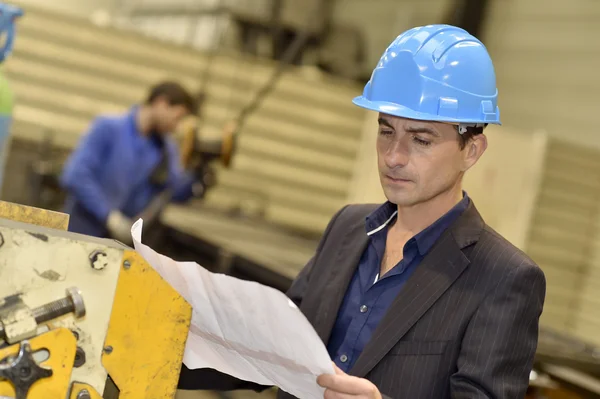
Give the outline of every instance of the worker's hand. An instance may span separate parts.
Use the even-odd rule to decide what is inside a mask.
[[[317,383],[322,387],[326,388],[324,396],[325,399],[357,399],[361,398],[366,399],[381,399],[382,396],[378,389],[373,383],[366,379],[351,376],[345,373],[334,364],[335,375],[328,374],[320,375],[317,379]]]
[[[132,229],[133,221],[121,213],[122,212],[114,211],[109,214],[107,222],[107,228],[112,238],[113,238],[125,244],[130,245],[132,244],[131,227]]]

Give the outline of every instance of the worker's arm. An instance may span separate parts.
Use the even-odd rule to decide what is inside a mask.
[[[460,354],[458,359],[457,370],[451,378],[451,398],[456,399],[493,398],[499,399],[524,398],[529,383],[529,375],[533,365],[534,355],[537,347],[539,319],[543,306],[545,294],[545,278],[542,271],[537,266],[523,265],[515,269],[488,294],[471,320],[465,333]]]
[[[111,210],[109,202],[97,179],[96,171],[102,168],[103,162],[113,140],[114,130],[106,119],[98,118],[93,122],[89,131],[83,137],[78,147],[74,150],[65,166],[60,180],[63,188],[77,199],[81,205],[104,225]]]
[[[178,386],[179,389],[188,390],[212,390],[216,391],[245,390],[252,390],[260,392],[270,387],[264,386],[241,380],[226,374],[224,374],[212,369],[199,369],[191,370],[183,365]],[[327,239],[333,225],[337,217],[342,212],[343,208],[333,217],[326,229],[319,243],[315,254],[299,274],[292,284],[286,295],[299,306],[304,296],[313,268]]]

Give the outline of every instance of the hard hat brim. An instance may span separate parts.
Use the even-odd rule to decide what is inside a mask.
[[[456,119],[450,118],[445,118],[433,114],[418,112],[404,106],[390,102],[376,101],[370,101],[361,95],[354,98],[352,101],[356,106],[370,110],[379,112],[390,115],[409,119],[447,123],[471,123],[475,124],[484,123],[501,125],[500,119],[487,121],[477,120]]]

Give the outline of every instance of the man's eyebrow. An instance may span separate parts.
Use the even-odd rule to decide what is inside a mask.
[[[394,129],[394,128],[389,121],[384,118],[380,118],[382,117],[378,118],[378,124],[381,125],[385,126],[389,128]]]
[[[439,137],[440,135],[438,132],[431,128],[423,126],[418,126],[420,127],[408,127],[404,130],[409,133],[423,133],[430,134],[434,136]]]

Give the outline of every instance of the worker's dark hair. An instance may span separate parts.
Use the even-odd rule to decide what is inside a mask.
[[[484,129],[489,124],[486,124],[482,127],[467,127],[467,131],[465,133],[461,134],[459,132],[459,127],[455,126],[457,132],[459,137],[459,145],[461,150],[465,148],[468,142],[475,136],[483,133]]]
[[[190,113],[195,114],[197,113],[198,102],[183,86],[176,82],[170,81],[165,81],[160,83],[159,83],[151,88],[146,100],[146,104],[151,104],[159,98],[165,98],[170,105],[183,105]]]

